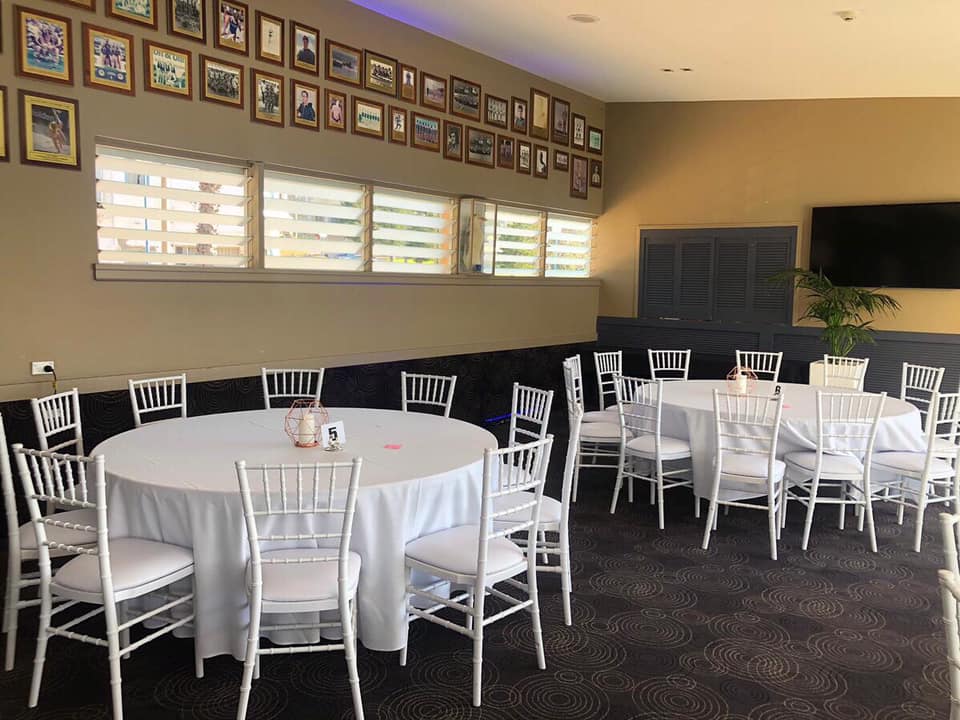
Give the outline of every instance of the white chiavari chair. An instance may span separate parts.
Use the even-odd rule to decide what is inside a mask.
[[[74,388],[68,391],[30,400],[41,450],[60,451],[68,449],[78,455],[83,455],[84,451],[78,391]]]
[[[688,466],[668,470],[664,470],[664,464],[692,459],[690,444],[685,440],[661,435],[661,425],[663,380],[650,380],[616,375],[615,380],[615,389],[620,417],[620,444],[618,462],[618,474],[610,509],[611,514],[615,512],[619,495],[624,479],[628,480],[628,494],[635,479],[650,484],[651,504],[655,501],[658,507],[658,523],[660,530],[664,529],[664,491],[680,487],[692,487],[692,469]],[[649,473],[643,471],[649,467]]]
[[[740,368],[748,368],[753,371],[759,380],[767,380],[778,383],[783,354],[782,352],[746,351],[736,350],[736,365]]]
[[[573,374],[573,389],[576,400],[583,411],[583,423],[595,423],[600,422],[616,424],[620,421],[616,410],[604,410],[586,411],[584,393],[582,367],[580,355],[575,355],[564,359],[564,364],[570,364]]]
[[[402,370],[401,374],[402,388],[402,412],[409,412],[409,405],[422,405],[429,409],[438,408],[442,409],[444,417],[450,417],[457,375],[447,376],[411,373]]]
[[[648,349],[648,359],[650,371],[650,378],[654,380],[660,379],[667,380],[688,380],[691,355],[691,350],[658,350]]]
[[[237,720],[245,720],[252,681],[258,674],[260,656],[344,650],[356,720],[364,718],[356,658],[356,596],[361,566],[361,556],[349,550],[362,460],[356,458],[350,462],[291,465],[248,465],[242,460],[236,463],[250,557],[247,569],[247,589],[250,606],[250,617]],[[318,630],[337,627],[342,633],[342,643],[289,645],[267,648],[260,647],[260,633],[285,630]],[[264,625],[261,617],[268,614],[319,613],[325,611],[338,611],[339,620],[324,622],[319,614],[316,620]],[[337,479],[349,471],[348,480]]]
[[[960,528],[960,514],[941,513],[939,517],[941,525],[945,562],[946,567],[938,572],[941,593],[943,622],[947,650],[948,672],[950,688],[950,720],[960,720],[960,629],[957,618],[960,601],[960,570],[957,553],[957,535]]]
[[[594,357],[599,403],[599,410],[617,411],[615,383],[614,376],[622,374],[623,363],[622,351],[611,351],[607,352],[594,352]]]
[[[144,420],[144,415],[161,414],[164,418],[178,415],[182,418],[187,417],[187,398],[186,393],[187,379],[185,373],[180,375],[139,380],[128,380],[128,386],[134,418],[135,427],[139,428],[148,420]]]
[[[262,368],[261,372],[264,407],[268,409],[273,408],[273,400],[280,400],[287,403],[297,399],[311,399],[319,403],[325,371],[325,368],[311,369],[274,369]]]
[[[508,447],[532,440],[538,440],[546,437],[553,399],[553,392],[514,383],[508,441]]]
[[[194,566],[191,550],[174,545],[137,538],[110,538],[108,530],[104,456],[88,457],[25,449],[19,443],[13,447],[36,537],[40,575],[40,623],[28,707],[37,707],[49,637],[57,636],[106,648],[108,653],[113,715],[114,720],[122,720],[121,657],[178,628],[194,623],[193,592],[175,597],[152,609],[130,618],[122,604],[154,593],[193,576]],[[42,502],[95,512],[95,524],[85,525],[61,519],[64,514],[42,515],[39,507]],[[55,539],[54,528],[96,534],[96,546],[81,546]],[[105,622],[105,637],[90,636],[76,631],[77,624],[102,614]],[[148,620],[162,626],[134,642],[130,642],[130,628]],[[55,616],[67,609],[93,604],[93,609],[54,625]],[[53,572],[50,560],[53,551],[76,556]],[[195,642],[195,671],[198,678],[203,676],[203,662]],[[55,608],[54,601],[65,601]]]
[[[767,512],[771,558],[776,561],[782,484],[784,480],[785,463],[776,458],[783,401],[783,394],[770,396],[721,393],[715,389],[714,396],[716,452],[710,494],[710,502],[702,546],[705,551],[708,547],[711,532],[716,521],[718,504],[760,510]],[[722,500],[718,497],[721,490],[736,492],[739,499]]]
[[[838,388],[862,392],[869,362],[869,358],[855,358],[839,356],[824,355],[823,381],[825,387]]]
[[[786,500],[796,500],[807,508],[801,548],[807,550],[815,507],[824,504],[839,505],[839,529],[844,529],[846,507],[851,504],[857,508],[858,530],[862,531],[865,516],[869,534],[870,547],[873,552],[877,551],[872,501],[876,490],[871,481],[871,469],[878,426],[887,393],[877,395],[853,392],[837,393],[817,391],[817,450],[792,452],[785,456],[789,483],[783,483],[785,500],[781,507],[781,528],[785,522]],[[830,487],[838,491],[837,497],[826,497],[821,493]],[[792,483],[792,489],[785,488]]]
[[[929,366],[916,365],[904,362],[902,368],[900,399],[915,405],[920,411],[924,428],[926,430],[933,394],[940,391],[945,368],[937,368]]]
[[[408,626],[410,620],[421,618],[469,637],[473,642],[473,706],[481,706],[481,674],[484,628],[513,613],[524,610],[531,613],[538,668],[546,669],[537,594],[537,553],[535,547],[521,548],[506,537],[522,531],[532,533],[539,522],[541,501],[553,438],[549,435],[543,439],[505,449],[484,451],[483,492],[479,525],[462,525],[427,535],[407,544],[405,550]],[[485,618],[485,599],[488,594],[505,603],[505,609]],[[452,598],[443,597],[435,591],[448,583],[464,586],[469,590]],[[427,587],[417,587],[411,582],[413,570],[438,579]],[[444,608],[464,614],[463,625],[434,615]],[[400,666],[406,665],[409,633],[400,654]],[[502,583],[527,599],[494,587]],[[416,607],[411,601],[413,597],[428,603],[428,607]],[[504,518],[517,515],[517,522],[505,522]],[[500,498],[501,509],[495,509],[496,498]],[[515,579],[524,573],[526,582]]]

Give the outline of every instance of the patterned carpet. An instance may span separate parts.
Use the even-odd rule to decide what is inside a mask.
[[[856,529],[838,532],[833,511],[820,516],[808,552],[799,551],[800,513],[793,507],[777,563],[767,556],[765,516],[737,508],[724,517],[708,551],[699,550],[702,527],[693,517],[689,495],[669,495],[667,530],[656,530],[654,509],[645,503],[625,504],[613,518],[604,511],[611,488],[608,475],[585,476],[581,501],[574,507],[574,626],[563,626],[557,575],[541,580],[547,671],[537,671],[528,616],[519,613],[491,627],[486,635],[483,708],[470,705],[470,648],[468,639],[423,622],[413,625],[408,668],[399,668],[396,653],[360,652],[360,675],[367,718],[382,720],[721,720],[805,720],[813,718],[892,720],[947,717],[949,691],[935,574],[941,558],[936,511],[928,512],[923,554],[910,552],[911,519],[900,529],[890,509],[878,510],[879,554],[873,555]],[[184,640],[165,639],[145,648],[123,664],[125,716],[137,720],[200,718],[227,719],[235,716],[240,664],[224,657],[207,661],[205,680],[193,678],[191,646]],[[36,615],[24,614],[16,670],[0,675],[0,719],[93,720],[109,717],[107,664],[103,651],[63,640],[52,640],[39,709],[25,709]],[[264,659],[262,678],[254,685],[249,719],[353,718],[342,653]]]

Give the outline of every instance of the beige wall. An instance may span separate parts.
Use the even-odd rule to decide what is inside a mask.
[[[955,136],[960,117],[960,98],[625,104],[608,104],[606,139],[609,152],[606,167],[605,212],[599,223],[598,252],[593,265],[604,283],[601,293],[600,315],[631,316],[636,312],[638,228],[767,225],[799,225],[798,263],[808,259],[810,208],[818,205],[953,200],[960,200],[960,145]],[[952,333],[960,332],[960,291],[894,290],[904,309],[896,317],[879,319],[875,326],[881,329]]]
[[[83,168],[81,172],[20,165],[16,146],[10,163],[0,163],[0,230],[4,246],[0,268],[0,399],[14,399],[45,391],[50,385],[31,382],[29,361],[55,359],[63,387],[122,387],[127,375],[185,370],[195,379],[248,375],[262,364],[342,364],[589,340],[596,336],[597,286],[589,283],[524,284],[392,285],[95,281],[92,268],[96,255],[93,163],[96,137],[108,137],[329,172],[459,194],[466,194],[596,214],[602,209],[602,193],[593,189],[587,202],[568,197],[568,175],[553,172],[547,181],[501,169],[491,170],[450,162],[433,153],[338,133],[263,126],[249,121],[249,112],[194,100],[190,103],[143,91],[140,37],[148,36],[195,53],[201,52],[272,71],[276,68],[184,40],[104,17],[102,1],[94,14],[45,0],[35,0],[33,8],[73,17],[75,84],[70,87],[15,76],[11,4],[5,3],[0,84],[8,86],[11,146],[18,145],[18,87],[79,99]],[[250,5],[321,28],[324,37],[375,50],[432,73],[467,77],[495,95],[528,97],[531,85],[564,97],[594,125],[604,126],[602,103],[430,35],[339,0],[261,0]],[[82,87],[80,45],[82,20],[134,33],[138,94],[133,98]],[[166,2],[160,1],[160,28],[166,28]],[[309,77],[283,69],[285,77]]]

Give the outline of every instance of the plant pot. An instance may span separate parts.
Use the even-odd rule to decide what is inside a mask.
[[[809,363],[809,385],[814,386],[825,386],[825,369],[823,359]]]

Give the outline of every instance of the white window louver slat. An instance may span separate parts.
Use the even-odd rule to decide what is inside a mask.
[[[508,276],[524,276],[535,277],[540,275],[540,247],[544,213],[538,211],[498,206],[496,218],[496,233],[494,269],[495,275]]]
[[[547,220],[547,236],[545,277],[588,277],[590,273],[590,261],[594,232],[594,220],[587,218],[549,213]]]
[[[446,197],[396,191],[374,188],[373,196],[372,265],[374,271],[443,274],[450,274],[452,266],[451,261],[453,249],[453,200]]]
[[[264,174],[264,195],[263,200],[265,247],[264,263],[266,268],[345,271],[361,271],[363,266],[363,216],[364,190],[363,185],[269,171]]]

